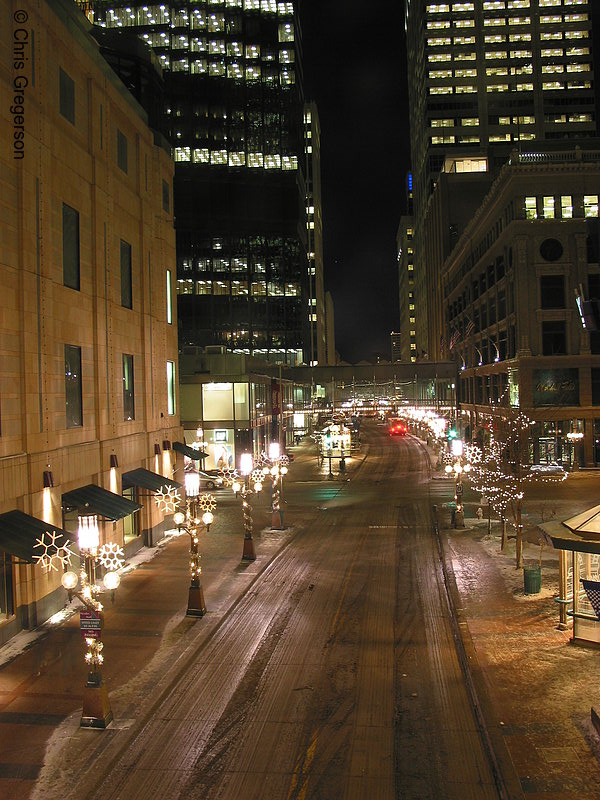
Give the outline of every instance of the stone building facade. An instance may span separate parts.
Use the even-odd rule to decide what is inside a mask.
[[[168,146],[148,127],[145,113],[101,57],[86,18],[70,0],[21,0],[2,5],[0,32],[0,227],[3,245],[0,254],[0,426],[0,644],[21,629],[36,626],[65,604],[59,571],[44,572],[34,561],[35,539],[40,530],[63,531],[75,542],[79,514],[98,514],[102,541],[114,541],[128,553],[156,540],[165,524],[151,497],[162,476],[177,479],[175,454],[171,444],[182,437],[178,415],[177,330],[175,295],[175,245],[172,196],[173,164]],[[151,479],[145,490],[132,475],[141,467]],[[9,526],[15,511],[23,513],[16,528]]]

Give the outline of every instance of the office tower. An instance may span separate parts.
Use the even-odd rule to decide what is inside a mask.
[[[320,164],[320,127],[316,103],[306,103],[304,116],[306,197],[308,276],[309,333],[310,339],[310,349],[307,363],[313,365],[326,363],[325,297],[323,275],[323,254]]]
[[[303,137],[303,105],[300,36],[295,3],[270,0],[207,0],[152,4],[95,1],[92,5],[95,25],[132,30],[153,49],[164,71],[167,125],[176,164],[174,189],[177,247],[177,281],[180,345],[214,345],[292,364],[307,360],[310,349],[306,206]]]
[[[548,144],[597,136],[597,101],[594,94],[592,32],[593,3],[588,0],[484,0],[480,2],[433,2],[429,0],[406,0],[406,16],[412,165],[415,187],[415,236],[416,276],[420,300],[424,300],[425,284],[439,284],[439,274],[432,274],[431,258],[426,266],[423,248],[426,238],[428,203],[441,171],[460,174],[481,172],[493,176],[515,148],[526,151],[543,141]],[[440,298],[426,303],[430,350],[439,352]],[[443,261],[462,230],[455,230],[439,258]]]

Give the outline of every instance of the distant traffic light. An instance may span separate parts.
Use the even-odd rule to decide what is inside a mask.
[[[451,441],[457,437],[457,432],[455,428],[454,427],[450,427],[447,435],[448,441]]]

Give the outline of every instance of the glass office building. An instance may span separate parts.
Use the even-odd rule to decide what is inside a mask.
[[[305,165],[300,34],[295,3],[270,0],[209,0],[156,4],[96,2],[92,3],[94,24],[104,27],[132,30],[152,48],[162,68],[165,81],[165,128],[172,144],[175,162],[174,202],[177,240],[177,282],[180,346],[216,346],[294,365],[309,357],[310,344]]]

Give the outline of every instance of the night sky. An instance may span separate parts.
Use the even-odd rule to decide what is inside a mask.
[[[342,359],[353,363],[379,355],[390,359],[390,331],[398,330],[399,320],[395,237],[400,215],[405,212],[405,179],[409,166],[409,143],[403,10],[402,0],[383,0],[370,4],[353,0],[304,0],[301,15],[306,99],[316,100],[321,126],[321,159],[325,287],[333,296],[335,311],[336,347]]]

